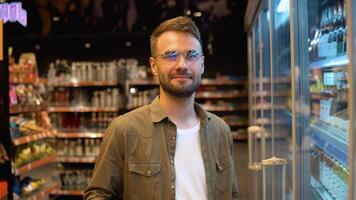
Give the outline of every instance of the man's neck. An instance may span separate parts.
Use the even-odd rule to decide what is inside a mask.
[[[174,96],[161,91],[159,101],[161,105],[170,119],[172,120],[179,129],[187,129],[192,127],[196,125],[199,121],[198,117],[194,108],[194,94],[193,94],[189,97],[176,97]]]

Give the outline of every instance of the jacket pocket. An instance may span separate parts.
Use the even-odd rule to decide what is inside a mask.
[[[232,184],[232,178],[231,167],[233,164],[233,160],[231,156],[227,156],[229,157],[225,157],[216,161],[217,173],[217,190],[218,188],[219,192],[224,193],[230,190],[231,190]]]
[[[160,199],[161,195],[162,180],[161,169],[161,163],[129,163],[129,183],[128,185],[132,195],[132,199],[142,199],[153,200]]]

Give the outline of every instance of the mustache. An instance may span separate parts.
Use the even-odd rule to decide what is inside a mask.
[[[170,78],[181,77],[186,77],[191,78],[193,77],[192,72],[191,74],[188,70],[184,69],[177,69],[177,70],[169,74],[171,75],[169,76]]]
[[[185,72],[183,73],[174,73],[170,74],[169,78],[170,76],[170,78],[183,77],[192,78],[192,74],[190,73]]]

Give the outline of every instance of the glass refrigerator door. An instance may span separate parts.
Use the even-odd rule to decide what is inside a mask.
[[[301,160],[300,164],[302,173],[310,175],[299,184],[310,186],[310,194],[303,194],[304,197],[310,199],[338,199],[343,200],[348,199],[349,157],[348,153],[349,149],[349,113],[348,90],[349,86],[348,81],[350,77],[347,68],[349,61],[347,53],[348,49],[348,45],[346,40],[347,34],[345,3],[344,0],[312,0],[306,1],[302,1],[305,7],[299,7],[301,13],[306,14],[300,20],[305,22],[307,26],[301,22],[299,22],[300,31],[305,26],[305,31],[301,31],[300,42],[300,48],[302,48],[300,73],[295,75],[299,77],[299,99],[302,103],[297,105],[297,112],[301,116],[300,131],[301,136],[300,149],[307,147],[305,151],[301,151]]]
[[[268,1],[265,1],[264,7],[257,18],[252,29],[252,39],[251,43],[252,49],[252,66],[250,67],[251,87],[250,98],[251,96],[250,113],[251,118],[250,122],[250,126],[258,126],[263,128],[267,131],[256,132],[254,139],[249,139],[249,145],[253,146],[249,153],[251,156],[249,165],[251,185],[250,198],[248,199],[255,199],[257,200],[262,199],[262,174],[261,161],[271,154],[271,142],[268,141],[266,133],[270,133],[270,129],[272,122],[271,117],[270,84],[271,86],[270,75],[270,55],[269,53],[270,49],[269,42],[270,38],[269,32]]]
[[[291,75],[290,25],[290,11],[289,0],[270,0],[271,20],[270,24],[271,28],[271,78],[272,82],[271,89],[271,93],[272,111],[271,116],[272,122],[271,127],[272,149],[272,155],[276,160],[280,161],[278,164],[265,167],[270,176],[266,186],[266,199],[283,200],[292,199],[292,126],[291,93],[291,83],[290,79]]]

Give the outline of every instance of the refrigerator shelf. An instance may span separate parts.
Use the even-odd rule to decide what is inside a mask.
[[[347,55],[341,55],[336,57],[325,59],[323,60],[310,63],[310,67],[311,69],[322,68],[337,66],[345,66],[349,63],[349,59],[348,59]]]
[[[315,125],[311,125],[311,135],[313,140],[316,145],[336,160],[340,162],[342,165],[347,166],[348,164],[348,146],[347,142],[342,140],[334,135],[331,134],[322,129]]]

